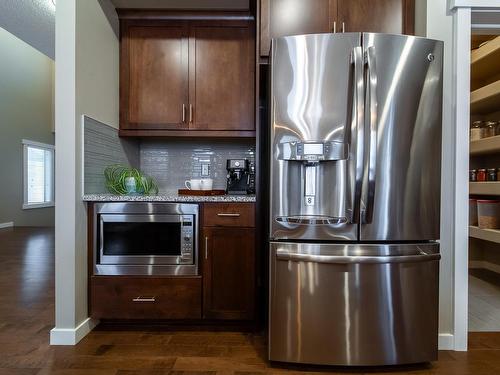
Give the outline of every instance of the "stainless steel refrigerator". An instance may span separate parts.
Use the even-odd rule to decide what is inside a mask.
[[[271,118],[270,235],[270,300],[269,359],[274,361],[334,365],[388,365],[425,362],[437,359],[438,319],[438,294],[440,207],[442,95],[442,42],[418,37],[369,33],[303,35],[279,38],[272,42],[270,113]]]

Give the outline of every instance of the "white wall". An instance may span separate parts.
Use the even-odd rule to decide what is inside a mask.
[[[119,42],[100,6],[98,0],[66,0],[58,2],[56,14],[56,146],[56,230],[56,326],[51,332],[51,344],[75,345],[94,325],[88,318],[87,303],[87,252],[86,207],[82,200],[82,135],[81,120],[83,113],[118,128],[118,113],[119,91],[118,83],[119,61]]]
[[[453,167],[455,163],[455,132],[453,96],[453,17],[448,12],[447,0],[427,0],[426,9],[426,31],[427,37],[444,41],[444,71],[443,90],[444,94],[443,101],[443,131],[442,135],[443,143],[442,159],[441,232],[441,252],[442,258],[440,272],[440,312],[439,319],[440,349],[454,349],[454,264],[455,240],[454,236],[455,230],[454,224],[455,208],[455,175]]]
[[[77,69],[76,73],[77,87],[77,115],[85,114],[108,125],[118,128],[119,124],[119,41],[97,0],[77,0],[76,39],[76,53]]]
[[[43,143],[54,144],[53,125],[53,100],[52,93],[54,84],[53,79],[54,61],[28,44],[4,29],[0,27],[0,161],[0,176],[4,176],[5,182],[0,190],[0,224],[12,222],[17,226],[54,226],[54,207],[23,210],[23,153],[22,138]]]

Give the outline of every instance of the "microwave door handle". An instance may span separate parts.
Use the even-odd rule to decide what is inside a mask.
[[[103,258],[104,254],[104,219],[102,214],[99,218],[99,255],[100,253],[99,261],[101,262]],[[95,254],[94,257],[94,266],[97,265],[97,254]]]
[[[365,93],[364,82],[364,72],[363,51],[361,46],[354,48],[351,54],[351,86],[353,89],[353,93],[350,97],[350,103],[348,111],[349,114],[354,114],[353,128],[351,132],[351,146],[355,153],[355,181],[353,195],[353,205],[351,223],[359,223],[361,208],[361,198],[363,174],[363,156],[364,134],[364,97]],[[346,123],[351,125],[351,120]]]
[[[367,118],[369,122],[368,127],[369,139],[368,170],[367,168],[368,180],[366,203],[366,208],[364,220],[365,223],[372,223],[373,219],[376,182],[377,139],[377,125],[378,121],[377,114],[377,109],[378,105],[377,100],[377,73],[374,47],[369,47],[366,51],[367,75],[367,89],[366,104],[369,111]]]

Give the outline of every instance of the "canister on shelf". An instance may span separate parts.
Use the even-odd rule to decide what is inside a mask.
[[[471,126],[470,133],[470,141],[474,141],[478,140],[482,138],[482,134],[483,130],[482,128],[483,122],[481,121],[474,121]]]
[[[472,182],[476,182],[477,180],[477,170],[475,169],[473,169],[469,171],[469,181]]]
[[[493,121],[487,121],[484,126],[482,136],[484,138],[495,136],[496,132],[496,130],[497,122]]]
[[[487,170],[485,169],[478,169],[477,172],[477,181],[479,182],[483,182],[487,180]]]
[[[487,170],[487,181],[497,181],[497,172],[496,168],[491,168]]]
[[[484,229],[500,229],[500,201],[496,200],[477,200],[478,214],[478,224],[479,228]]]

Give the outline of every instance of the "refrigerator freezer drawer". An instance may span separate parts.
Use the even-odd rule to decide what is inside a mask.
[[[269,357],[273,361],[328,365],[371,366],[418,363],[437,360],[439,244],[430,244],[376,245],[360,244],[338,245],[329,244],[279,243],[273,242],[271,246]]]

